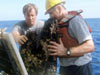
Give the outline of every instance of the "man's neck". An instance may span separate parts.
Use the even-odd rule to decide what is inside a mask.
[[[63,11],[61,18],[58,20],[59,22],[63,20],[64,18],[68,18],[68,13],[65,9],[65,11]]]

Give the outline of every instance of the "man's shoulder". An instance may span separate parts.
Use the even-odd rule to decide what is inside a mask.
[[[85,20],[80,16],[78,15],[74,17],[69,21],[72,22],[80,22],[81,20]]]
[[[26,27],[25,25],[25,21],[23,20],[24,21],[20,21],[16,23],[13,27],[12,32],[18,31],[19,32]]]
[[[76,28],[82,26],[80,27],[87,26],[87,23],[86,22],[81,16],[77,15],[78,16],[73,17],[69,22],[70,27],[73,28],[73,27]]]

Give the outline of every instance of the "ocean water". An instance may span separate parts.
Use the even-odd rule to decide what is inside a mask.
[[[93,37],[94,45],[95,43],[95,50],[92,54],[93,59],[92,62],[92,66],[94,75],[100,75],[100,18],[88,18],[90,19],[85,19],[86,21],[92,29],[92,33],[91,33]],[[9,32],[10,33],[12,29],[14,24],[18,22],[17,20],[15,21],[0,21],[0,28],[5,28],[6,27],[7,28],[7,32]],[[58,64],[58,68],[59,70],[59,66]],[[57,71],[58,71],[58,70],[57,69]]]

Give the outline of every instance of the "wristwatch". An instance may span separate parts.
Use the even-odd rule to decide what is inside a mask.
[[[67,56],[70,56],[71,52],[70,53],[70,48],[68,48],[66,54],[67,52]]]

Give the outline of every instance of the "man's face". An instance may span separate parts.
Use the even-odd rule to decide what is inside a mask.
[[[50,18],[54,18],[54,17],[58,19],[59,19],[59,15],[60,17],[59,12],[58,10],[54,8],[55,9],[52,9],[48,12],[50,16]]]
[[[26,22],[28,26],[33,26],[34,25],[36,21],[36,17],[37,15],[35,10],[33,9],[31,10],[25,14],[25,16]]]

